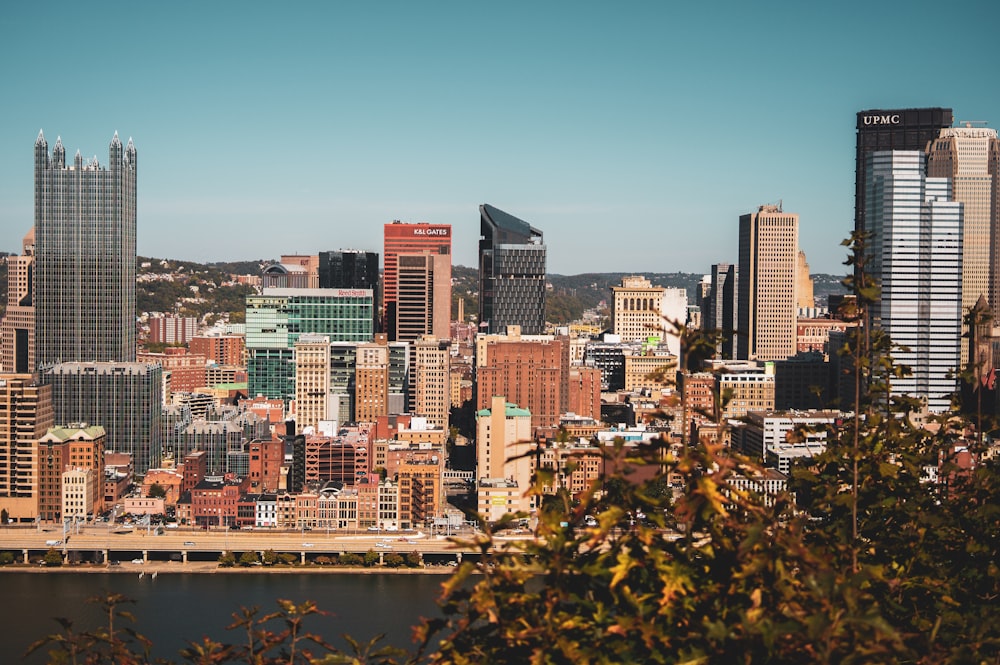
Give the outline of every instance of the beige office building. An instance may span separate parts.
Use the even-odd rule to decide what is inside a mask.
[[[355,420],[359,422],[375,422],[379,416],[389,415],[390,359],[389,347],[385,335],[380,333],[372,343],[359,344],[356,349],[355,390]]]
[[[448,431],[451,400],[450,344],[448,340],[443,340],[427,335],[413,343],[414,362],[413,367],[414,384],[413,388],[414,400],[412,414],[426,418],[433,427]]]
[[[35,310],[33,302],[34,289],[33,278],[34,256],[34,228],[22,240],[22,255],[7,257],[8,282],[6,312],[0,320],[0,371],[8,373],[30,373],[35,371]]]
[[[996,176],[1000,159],[1000,143],[996,129],[973,127],[968,123],[963,127],[941,129],[939,138],[930,144],[928,154],[927,177],[946,177],[952,181],[952,200],[963,203],[962,300],[962,314],[966,314],[973,308],[981,295],[985,295],[995,312],[1000,298],[1000,240],[996,228],[998,221],[998,180]],[[968,349],[962,344],[962,364],[967,363]],[[969,330],[963,323],[963,334]]]
[[[505,396],[493,396],[490,403],[491,408],[478,411],[476,415],[477,439],[477,469],[478,487],[477,496],[478,512],[492,520],[499,519],[503,514],[529,510],[534,507],[534,501],[525,495],[530,486],[533,472],[532,456],[528,454],[533,448],[531,433],[531,413],[506,401]]]
[[[799,249],[797,259],[796,286],[797,309],[811,309],[815,307],[814,288],[814,282],[810,273],[810,268],[804,251]]]
[[[737,358],[751,360],[775,360],[787,358],[795,354],[796,337],[798,244],[798,214],[784,213],[780,206],[762,205],[757,212],[740,216],[739,226],[739,264],[740,268],[737,331]]]
[[[31,522],[38,516],[39,487],[37,442],[53,424],[52,386],[38,384],[31,374],[5,374],[0,376],[0,508],[7,511],[9,519],[14,522]]]
[[[646,278],[639,276],[627,276],[622,279],[621,286],[611,286],[613,294],[612,327],[613,333],[620,336],[622,342],[643,341],[652,336],[664,337],[666,331],[663,313],[664,288],[652,285]]]
[[[330,370],[330,341],[328,335],[300,335],[295,344],[295,375],[296,419],[300,432],[303,427],[318,427],[320,421],[333,419],[329,405],[331,389]]]

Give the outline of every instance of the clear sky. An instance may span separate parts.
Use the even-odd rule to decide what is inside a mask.
[[[475,267],[480,203],[491,203],[544,231],[551,273],[619,271],[708,272],[712,263],[736,261],[738,217],[762,204],[783,201],[784,211],[800,213],[800,242],[814,272],[844,273],[842,241],[853,227],[855,112],[863,109],[950,105],[957,120],[1000,122],[996,37],[1000,3],[975,1],[950,8],[936,1],[766,2],[474,2],[243,2],[7,2],[0,11],[0,249],[15,252],[33,220],[32,149],[40,128],[51,145],[61,136],[69,158],[78,150],[105,165],[113,132],[134,139],[139,159],[139,254],[200,261],[252,259],[343,248],[382,251],[382,225],[395,219],[453,225],[454,263]]]

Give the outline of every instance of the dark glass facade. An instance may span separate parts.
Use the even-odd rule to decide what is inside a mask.
[[[855,231],[865,230],[865,176],[868,158],[872,152],[890,150],[915,150],[926,152],[929,143],[938,137],[941,129],[951,127],[953,123],[953,113],[951,108],[928,108],[892,109],[870,109],[857,112],[856,182],[855,207]]]
[[[320,288],[353,288],[377,290],[379,274],[379,253],[351,250],[319,252],[319,261],[318,272]]]
[[[479,311],[480,331],[493,334],[504,333],[509,325],[520,325],[522,334],[543,334],[545,325],[546,271],[546,251],[542,233],[525,222],[488,204],[484,204],[480,206],[481,220],[481,233],[479,247],[480,302]]]

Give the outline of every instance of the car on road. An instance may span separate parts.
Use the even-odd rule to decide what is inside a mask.
[[[196,543],[192,541],[186,541],[182,544],[187,547],[191,547],[196,545]]]
[[[310,542],[303,542],[302,545],[304,547],[314,547],[314,544]]]
[[[387,549],[392,549],[392,545],[389,544],[384,542],[378,542],[374,544],[377,547]]]
[[[136,558],[131,561],[132,564],[137,565],[143,565],[144,561],[140,558]]]

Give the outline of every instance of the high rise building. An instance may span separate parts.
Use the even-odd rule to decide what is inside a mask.
[[[31,374],[2,374],[0,378],[0,509],[5,509],[12,522],[31,522],[38,514],[39,488],[39,466],[36,443],[54,423],[51,387],[38,383]]]
[[[388,322],[390,340],[413,342],[426,334],[446,339],[450,332],[451,284],[451,255],[433,254],[425,252],[420,254],[400,254],[396,257],[397,265],[397,284],[394,304],[390,310],[393,314]]]
[[[248,354],[248,387],[250,395],[287,400],[293,399],[295,391],[294,345],[300,334],[311,333],[326,335],[333,341],[369,342],[373,337],[374,315],[373,291],[369,289],[264,289],[262,294],[247,296],[246,327],[246,346]]]
[[[318,268],[319,288],[344,288],[377,289],[379,272],[378,253],[358,250],[342,249],[338,251],[328,251],[320,252],[318,256]]]
[[[619,336],[622,342],[644,341],[651,337],[665,339],[671,331],[675,332],[673,321],[667,322],[664,306],[665,288],[652,285],[649,280],[641,276],[627,276],[622,278],[621,285],[611,287],[613,296],[612,307],[612,333]]]
[[[941,412],[950,408],[950,399],[957,386],[953,373],[959,365],[962,319],[963,235],[962,204],[951,200],[950,179],[925,177],[925,154],[918,151],[874,152],[869,158],[866,193],[866,218],[873,233],[867,260],[869,272],[881,288],[881,295],[871,310],[871,324],[886,331],[896,347],[892,354],[898,363],[910,367],[911,375],[892,379],[892,393],[924,398],[931,412]]]
[[[0,323],[0,371],[11,373],[31,373],[35,371],[35,309],[33,300],[34,294],[34,228],[23,238],[21,255],[7,257],[8,281],[6,311]]]
[[[448,340],[442,340],[432,336],[425,336],[413,343],[414,360],[412,374],[414,381],[410,392],[413,397],[413,406],[411,411],[414,415],[426,418],[428,423],[433,427],[448,430],[449,426],[450,404],[451,393],[450,388],[450,345]]]
[[[378,334],[373,342],[356,346],[355,375],[355,420],[362,422],[374,422],[378,417],[389,414],[390,362],[389,348],[384,334]]]
[[[476,415],[477,445],[476,457],[478,486],[476,511],[492,520],[499,519],[503,514],[531,510],[534,502],[527,496],[531,481],[533,466],[530,452],[533,447],[531,435],[532,425],[532,413],[506,401],[502,395],[492,396],[488,403],[490,407],[479,410]]]
[[[1000,262],[1000,218],[998,209],[1000,149],[997,130],[983,127],[974,127],[968,123],[962,127],[942,129],[938,138],[931,142],[928,153],[927,176],[934,178],[950,178],[952,186],[952,199],[963,205],[962,310],[963,314],[971,311],[981,296],[985,296],[994,310],[1000,293],[1000,277],[995,268]],[[968,356],[968,349],[963,346],[963,365]],[[968,334],[968,327],[963,325],[963,332]]]
[[[422,254],[426,252],[433,256],[447,257],[446,261],[438,262],[438,282],[448,285],[448,305],[446,317],[450,319],[450,301],[452,234],[450,225],[422,223],[406,223],[396,221],[384,225],[383,318],[386,328],[391,330],[394,326],[398,279],[398,257],[403,254]],[[445,338],[449,335],[431,331],[427,333]]]
[[[209,360],[220,365],[239,366],[245,364],[245,337],[241,335],[207,335],[193,337],[189,343],[189,349],[192,354],[203,355]]]
[[[107,448],[113,452],[131,454],[135,473],[143,476],[148,469],[160,466],[162,455],[162,401],[163,370],[160,366],[140,363],[94,363],[72,362],[57,364],[47,369],[42,376],[43,381],[52,387],[52,402],[55,421],[61,423],[86,423],[105,427]]]
[[[35,143],[35,270],[36,358],[39,366],[72,361],[101,362],[132,362],[136,354],[136,186],[137,154],[131,138],[124,149],[116,132],[110,144],[108,168],[101,167],[96,158],[85,161],[78,151],[71,165],[67,165],[64,146],[58,138],[50,156],[47,143],[41,131]]]
[[[796,278],[796,287],[797,309],[810,310],[815,307],[814,290],[814,282],[811,276],[808,262],[804,251],[799,250],[797,255]]]
[[[876,151],[896,150],[925,151],[929,143],[939,137],[940,130],[953,125],[953,114],[951,108],[928,108],[890,109],[870,109],[857,112],[856,162],[855,231],[866,230],[866,192],[865,185],[866,169],[870,154]]]
[[[795,354],[796,332],[796,271],[798,256],[798,214],[784,213],[780,206],[762,205],[757,212],[740,216],[739,239],[739,264],[740,268],[736,346],[736,359],[767,360],[783,359]]]
[[[169,345],[186,344],[198,333],[198,317],[184,317],[172,315],[165,316],[154,316],[149,318],[149,343],[154,344],[165,344]]]
[[[710,278],[711,282],[706,310],[703,314],[703,329],[709,331],[718,331],[721,337],[718,351],[723,359],[733,359],[735,351],[735,332],[737,325],[738,303],[738,266],[734,264],[721,263],[713,264]]]
[[[296,423],[300,430],[306,427],[317,428],[321,420],[330,420],[330,340],[326,335],[300,335],[294,346],[295,356],[295,379]]]
[[[363,344],[352,342],[330,342],[330,389],[331,395],[330,416],[339,423],[365,420],[360,416],[370,412],[365,405],[358,405],[357,400],[364,399],[363,391],[359,396],[358,359],[358,350]],[[377,334],[376,345],[387,348],[388,358],[388,385],[386,389],[387,411],[390,415],[406,413],[410,378],[410,344],[403,342],[387,342],[384,334]],[[365,380],[371,380],[376,378],[370,375]]]
[[[568,338],[522,339],[518,334],[489,340],[484,346],[485,362],[481,362],[477,350],[477,408],[488,409],[493,398],[498,395],[504,395],[507,401],[531,412],[531,423],[533,428],[557,428],[560,416],[568,410],[569,398],[569,349]]]
[[[373,305],[373,331],[382,329],[379,319],[381,312],[379,300],[379,253],[356,250],[322,251],[318,256],[318,279],[319,287],[325,289],[362,289],[371,290],[374,298]]]
[[[488,204],[484,204],[480,206],[481,224],[479,247],[479,324],[481,332],[490,333],[504,332],[511,325],[518,325],[525,335],[544,333],[546,288],[546,252],[542,232],[523,221]]]

